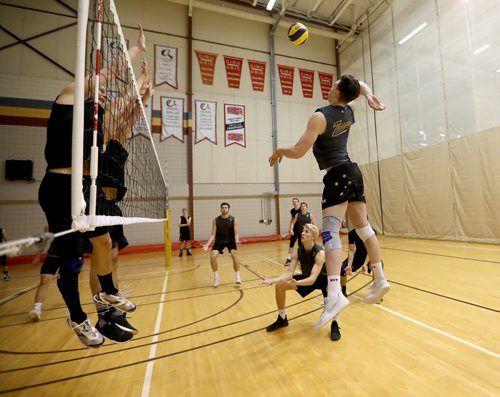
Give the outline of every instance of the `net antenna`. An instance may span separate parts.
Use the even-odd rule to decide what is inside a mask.
[[[80,22],[80,7],[89,6],[89,0],[79,1],[79,25],[85,26],[85,32],[78,30],[77,79],[73,136],[73,167],[81,169],[81,174],[73,172],[72,204],[73,228],[82,231],[109,225],[164,221],[168,207],[168,197],[167,182],[161,167],[145,112],[140,90],[146,86],[147,68],[141,67],[140,83],[135,77],[132,64],[113,0],[108,1],[94,0],[90,2],[90,11]],[[80,43],[83,37],[86,44],[82,61]],[[86,216],[83,197],[87,198],[89,206]],[[85,83],[90,87],[85,99]]]

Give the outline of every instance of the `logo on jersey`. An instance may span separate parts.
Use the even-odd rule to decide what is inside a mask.
[[[353,123],[349,120],[337,120],[333,125],[332,132],[331,136],[337,136],[349,131],[350,128],[352,124]]]

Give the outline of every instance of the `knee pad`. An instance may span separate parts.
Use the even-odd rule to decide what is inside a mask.
[[[364,242],[374,235],[376,234],[369,223],[367,225],[357,228],[355,228],[356,232],[362,241]]]
[[[68,274],[79,274],[83,265],[84,261],[83,258],[76,258],[68,261],[60,268],[60,273],[61,275]]]
[[[324,247],[326,252],[336,249],[342,249],[339,233],[341,226],[341,220],[334,216],[325,216],[322,220],[322,232],[321,234]]]

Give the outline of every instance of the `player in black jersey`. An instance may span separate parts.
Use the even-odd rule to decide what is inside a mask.
[[[191,256],[191,238],[190,234],[191,217],[187,213],[187,209],[183,207],[182,213],[178,220],[179,233],[180,249],[179,257],[183,257],[183,247],[186,247],[186,256]]]
[[[284,266],[288,266],[290,264],[294,246],[296,241],[300,242],[300,234],[298,224],[294,223],[295,215],[300,212],[300,200],[295,197],[292,200],[292,207],[290,211],[291,218],[290,223],[288,234],[290,234],[289,252]]]
[[[300,236],[301,235],[303,228],[306,224],[310,223],[315,225],[316,224],[314,216],[308,210],[308,206],[306,202],[302,202],[300,205],[300,210],[295,216],[293,220],[291,230],[294,230],[297,226],[297,230]],[[299,240],[299,246],[303,245],[302,244],[302,240]]]
[[[350,128],[354,121],[355,100],[359,95],[363,95],[372,109],[380,111],[386,109],[366,84],[349,75],[343,75],[334,84],[328,95],[329,105],[318,109],[310,118],[305,132],[294,146],[277,149],[269,159],[270,166],[274,166],[284,157],[295,159],[301,158],[312,148],[320,169],[326,171],[323,181],[324,187],[322,198],[322,238],[325,248],[328,277],[328,295],[323,312],[313,326],[319,327],[325,324],[348,305],[350,301],[341,293],[340,278],[342,259],[342,247],[339,233],[342,220],[347,212],[359,237],[363,240],[372,261],[371,265],[375,279],[371,292],[364,297],[365,303],[376,303],[389,291],[390,287],[383,273],[378,240],[368,221],[362,174],[357,164],[351,161],[347,152],[347,144]]]
[[[288,321],[285,308],[286,298],[286,292],[289,290],[296,290],[303,298],[316,290],[321,290],[325,298],[327,295],[327,287],[328,281],[325,266],[325,253],[322,247],[314,242],[319,234],[319,229],[314,225],[309,223],[304,225],[301,235],[302,245],[293,253],[291,264],[285,273],[278,277],[272,278],[266,278],[262,280],[262,284],[268,285],[275,284],[275,294],[278,311],[278,316],[277,320],[266,328],[266,332],[273,332],[280,328],[288,326]],[[340,339],[340,334],[337,320],[337,316],[333,321],[331,327],[331,339],[335,341]],[[294,273],[298,263],[301,265],[302,274],[296,276]]]
[[[239,239],[238,224],[234,216],[229,214],[230,205],[226,201],[220,204],[221,215],[214,219],[212,223],[212,232],[207,242],[203,247],[206,252],[211,242],[215,240],[210,257],[211,266],[214,274],[214,287],[217,287],[220,283],[220,277],[218,271],[218,264],[217,259],[218,255],[223,253],[224,248],[227,248],[232,258],[233,266],[235,273],[235,280],[236,284],[241,284],[240,267],[239,260],[237,254],[237,247],[239,244]]]

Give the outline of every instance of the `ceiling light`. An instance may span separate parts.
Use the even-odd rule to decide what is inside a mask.
[[[266,8],[268,11],[272,10],[276,0],[269,0],[267,5]]]
[[[398,42],[399,46],[403,44],[419,32],[427,26],[429,24],[426,22],[424,22],[410,33]]]
[[[487,44],[485,45],[473,52],[473,55],[476,55],[485,50],[489,48],[490,46],[491,45]]]

